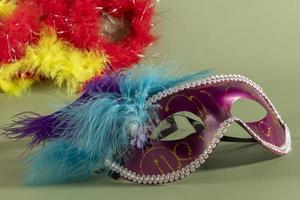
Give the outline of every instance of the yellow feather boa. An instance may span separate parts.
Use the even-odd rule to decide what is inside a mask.
[[[13,0],[0,0],[0,17],[3,17],[11,15],[14,10],[16,7],[16,2]]]
[[[35,76],[33,80],[37,81],[41,76],[54,81],[59,87],[66,83],[69,94],[75,93],[84,82],[90,79],[104,70],[107,60],[104,55],[96,51],[85,51],[74,48],[70,43],[60,40],[54,30],[49,28],[44,28],[41,34],[41,37],[39,41],[36,45],[30,45],[26,47],[25,55],[17,61],[0,66],[0,89],[9,95],[18,95],[28,88],[35,81],[31,80],[12,80],[17,73],[34,72]]]
[[[1,90],[3,91],[8,95],[13,96],[17,96],[21,95],[23,91],[29,90],[30,86],[32,85],[34,81],[32,80],[23,79],[13,80],[15,81],[9,80],[4,80],[0,79],[0,92]]]

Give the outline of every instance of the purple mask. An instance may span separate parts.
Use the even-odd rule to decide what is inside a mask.
[[[172,125],[170,129],[176,130],[176,126],[170,117],[174,114],[182,111],[189,112],[199,117],[202,121],[202,123],[189,119],[196,131],[182,139],[167,141],[161,139],[172,133],[169,131],[162,131],[158,137],[151,137],[151,133],[149,130],[147,145],[143,148],[135,148],[126,155],[122,166],[109,160],[106,160],[106,166],[111,170],[124,178],[134,182],[148,184],[154,184],[171,182],[183,178],[193,172],[203,164],[223,137],[227,130],[233,122],[236,122],[242,127],[258,142],[266,148],[275,154],[282,155],[287,154],[291,149],[291,142],[289,129],[280,116],[271,102],[260,87],[249,79],[239,75],[220,75],[170,88],[156,94],[148,98],[149,104],[158,104],[159,108],[157,111],[159,121],[170,120]],[[251,122],[244,121],[231,114],[233,103],[240,99],[246,99],[255,101],[259,104],[266,110],[267,114],[264,118],[259,121]]]
[[[199,72],[192,74],[178,77],[171,75],[172,69],[161,67],[137,67],[127,71],[123,71],[112,76],[95,79],[88,84],[81,97],[71,104],[52,114],[45,116],[27,113],[4,129],[6,135],[15,138],[31,138],[30,148],[42,142],[46,144],[35,153],[29,157],[29,164],[26,176],[26,182],[30,184],[46,184],[85,179],[92,176],[95,170],[105,168],[110,170],[111,176],[115,178],[122,177],[134,182],[146,184],[155,184],[171,182],[185,177],[193,172],[202,165],[212,152],[220,140],[243,141],[256,141],[272,152],[279,155],[287,154],[291,149],[291,142],[289,130],[272,104],[259,86],[243,76],[237,75],[224,75],[207,78],[207,72]],[[240,99],[246,99],[254,101],[261,105],[266,111],[266,115],[261,120],[253,122],[244,121],[233,115],[232,109],[233,103]],[[198,120],[184,115],[194,128],[194,132],[179,139],[167,140],[178,129],[174,116],[184,112],[197,116]],[[223,136],[230,125],[237,121],[253,138],[236,138]],[[164,122],[168,122],[170,127],[157,131]]]

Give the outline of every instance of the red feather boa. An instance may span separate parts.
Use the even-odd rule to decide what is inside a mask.
[[[154,12],[152,0],[59,0],[23,0],[18,2],[18,7],[10,17],[1,21],[0,34],[0,63],[6,63],[21,58],[24,53],[25,46],[38,40],[40,28],[45,24],[55,28],[60,38],[73,43],[75,47],[88,50],[98,50],[103,52],[107,55],[111,69],[115,70],[119,68],[128,67],[138,62],[145,48],[152,44],[156,38],[150,32],[152,26],[151,21]],[[104,14],[106,14],[119,20],[127,22],[129,31],[127,35],[119,41],[115,42],[111,42],[104,36],[100,33]]]
[[[20,1],[19,5],[11,16],[7,18],[0,19],[0,64],[6,63],[17,60],[23,56],[26,45],[34,42],[38,40],[39,36],[40,23],[39,21],[40,13],[38,8],[35,4],[27,3],[28,2],[21,3]]]

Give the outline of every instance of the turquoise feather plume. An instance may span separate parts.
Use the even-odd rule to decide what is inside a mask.
[[[134,144],[141,148],[145,139],[148,129],[152,127],[148,125],[153,119],[153,114],[157,110],[157,105],[147,103],[147,98],[164,89],[178,85],[188,81],[198,80],[207,76],[207,71],[195,73],[181,77],[173,75],[174,68],[164,67],[151,67],[139,66],[129,70],[119,72],[105,78],[114,80],[104,82],[113,84],[111,92],[108,89],[97,92],[91,88],[88,98],[77,100],[76,105],[67,107],[58,112],[54,115],[56,122],[54,129],[59,135],[59,137],[51,139],[47,144],[34,154],[29,157],[27,163],[27,167],[26,184],[49,184],[80,180],[90,177],[94,170],[104,167],[103,163],[106,158],[117,160],[124,158]],[[99,85],[94,80],[93,87],[103,88],[103,81],[99,80]],[[133,143],[138,139],[141,139],[140,143]]]
[[[98,159],[97,157],[93,158],[85,152],[80,150],[74,145],[62,139],[57,139],[54,141],[50,141],[42,148],[38,152],[34,153],[27,158],[25,162],[25,184],[30,185],[54,184],[58,183],[74,181],[82,181],[88,179],[92,174],[95,169],[97,169],[97,163]]]

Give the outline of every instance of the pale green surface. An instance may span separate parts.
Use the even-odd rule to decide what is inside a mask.
[[[232,144],[220,144],[202,169],[183,180],[172,184],[157,186],[141,186],[99,177],[90,182],[70,185],[50,187],[28,188],[21,185],[21,161],[20,153],[25,149],[25,142],[0,141],[0,199],[74,199],[162,199],[218,199],[299,199],[300,191],[299,123],[300,113],[299,105],[300,91],[298,86],[300,78],[300,1],[295,0],[168,0],[161,0],[158,6],[160,14],[157,18],[156,32],[161,36],[159,43],[149,51],[149,55],[160,54],[154,60],[155,64],[165,61],[182,67],[183,71],[194,71],[212,67],[216,73],[242,73],[261,85],[277,107],[291,130],[293,142],[293,152],[287,156],[276,158],[270,153],[258,145]],[[66,98],[60,92],[45,86],[38,86],[33,89],[32,93],[20,98],[10,98],[0,95],[0,124],[5,124],[9,122],[11,116],[19,112],[30,110],[45,114],[53,110],[53,106],[64,102]],[[243,130],[239,128],[230,129],[230,134],[245,134]]]

